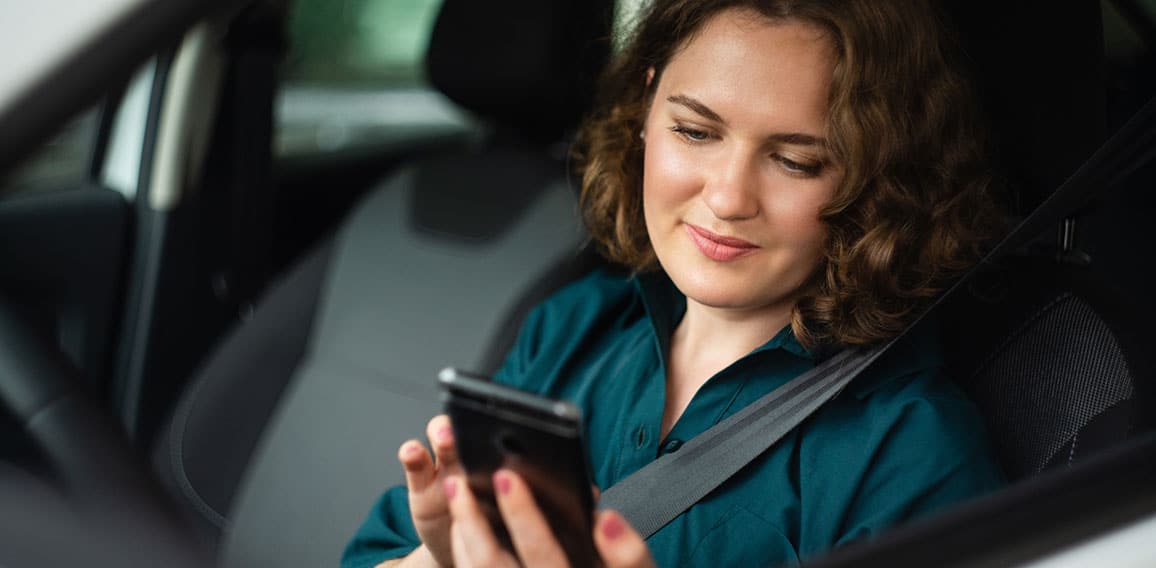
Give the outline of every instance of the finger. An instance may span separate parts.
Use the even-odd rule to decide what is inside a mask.
[[[437,471],[434,466],[433,458],[422,443],[416,440],[411,440],[402,444],[399,450],[399,457],[405,472],[411,514],[416,523],[442,522],[448,527],[448,511],[442,489],[438,481]]]
[[[619,513],[612,511],[600,511],[596,519],[594,540],[596,546],[607,568],[650,568],[656,566],[647,546],[641,537]]]
[[[596,485],[592,485],[592,491],[595,504],[600,501],[600,497],[601,493],[600,488]]]
[[[451,528],[451,539],[455,566],[495,566],[515,564],[500,546],[478,504],[463,477],[454,475],[444,479],[444,493],[449,503],[449,509],[453,520]]]
[[[408,440],[400,446],[398,452],[398,458],[402,465],[405,472],[407,487],[410,492],[424,492],[436,478],[433,459],[422,443],[417,440]]]
[[[439,471],[445,471],[454,473],[458,472],[458,458],[451,423],[449,417],[445,415],[437,415],[427,423],[427,435],[434,453],[435,464]]]
[[[515,473],[509,470],[497,470],[493,479],[498,506],[520,562],[528,566],[566,566],[567,559],[553,532],[537,504],[528,485]]]

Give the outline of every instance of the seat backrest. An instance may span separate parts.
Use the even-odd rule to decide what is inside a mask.
[[[515,0],[479,3],[468,0],[446,0],[431,39],[429,76],[448,96],[492,122],[493,135],[468,152],[431,157],[400,169],[372,189],[331,240],[275,285],[248,320],[215,353],[187,392],[154,455],[159,471],[199,523],[225,566],[332,566],[381,491],[403,480],[395,451],[404,440],[422,436],[426,420],[441,411],[435,380],[438,369],[450,365],[486,372],[495,370],[525,308],[591,266],[578,211],[576,182],[569,171],[564,134],[575,125],[592,90],[589,85],[608,53],[612,2]]]
[[[995,446],[1010,477],[1020,479],[1053,466],[1069,464],[1145,429],[1145,417],[1153,408],[1145,390],[1151,369],[1145,347],[1133,341],[1147,320],[1140,310],[1120,309],[1114,305],[1125,299],[1111,286],[1107,268],[1074,254],[1060,263],[1059,246],[1053,235],[1042,235],[1040,245],[1002,262],[1003,266],[974,280],[970,294],[962,290],[943,307],[949,369],[985,413]],[[1108,116],[1101,7],[1098,1],[997,3],[985,0],[946,3],[971,63],[994,130],[1002,173],[1014,195],[1008,199],[1013,215],[1025,216],[1062,182],[1105,140]],[[1081,210],[1072,216],[1081,227],[1090,213]]]
[[[1151,369],[1142,347],[1135,340],[1143,326],[1142,315],[1114,305],[1119,298],[1088,269],[1061,265],[1049,260],[1013,259],[1000,271],[982,276],[970,294],[962,294],[948,306],[953,324],[945,332],[952,348],[948,366],[959,383],[983,409],[998,454],[1010,479],[1022,479],[1052,467],[1064,467],[1123,440],[1148,426],[1146,420],[1153,407],[1142,382]]]

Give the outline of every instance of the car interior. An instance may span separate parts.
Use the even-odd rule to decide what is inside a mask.
[[[145,519],[142,523],[221,566],[312,566],[333,564],[381,491],[403,481],[395,450],[441,408],[434,376],[447,365],[489,374],[499,367],[527,311],[550,293],[598,266],[605,266],[584,237],[569,146],[632,3],[622,0],[360,2],[365,5],[421,5],[429,14],[428,42],[420,42],[423,91],[405,88],[392,95],[400,119],[363,144],[355,127],[330,121],[310,133],[295,128],[288,111],[328,113],[353,100],[351,125],[370,124],[383,101],[359,83],[348,99],[316,86],[289,92],[288,69],[299,61],[296,29],[309,5],[327,22],[350,17],[331,3],[302,1],[216,2],[135,21],[152,29],[134,50],[111,50],[127,62],[55,111],[92,144],[81,153],[54,142],[46,125],[36,130],[47,152],[80,154],[76,173],[57,168],[31,182],[36,153],[9,151],[0,168],[0,442],[0,464],[45,485]],[[1156,512],[1154,424],[1153,283],[1145,264],[1156,167],[1147,163],[1093,196],[1060,225],[980,270],[938,308],[950,373],[979,406],[1012,486],[998,494],[834,554],[817,565],[990,565],[1026,561]],[[1155,93],[1156,3],[1145,0],[998,3],[952,1],[942,3],[993,127],[1000,183],[1012,226],[1043,202]],[[285,151],[295,135],[317,145]]]

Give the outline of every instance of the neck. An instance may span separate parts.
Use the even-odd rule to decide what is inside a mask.
[[[710,373],[703,381],[774,337],[790,320],[792,306],[773,306],[754,311],[744,310],[740,311],[706,306],[688,298],[686,314],[674,332],[671,343],[671,358],[679,361],[682,368],[693,368]]]
[[[720,309],[698,304],[688,297],[686,313],[671,337],[665,403],[661,434],[664,439],[695,393],[710,378],[773,337],[789,322],[791,307],[759,310],[754,312]]]

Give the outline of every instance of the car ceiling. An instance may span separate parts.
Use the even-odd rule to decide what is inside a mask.
[[[175,44],[184,30],[201,18],[235,9],[246,3],[240,0],[167,0],[163,2],[140,0],[41,0],[37,2],[0,2],[0,21],[5,24],[0,39],[0,73],[5,79],[0,85],[0,165],[0,173],[16,163],[67,118],[93,102],[115,84],[126,81],[130,74],[141,62],[164,46]]]

